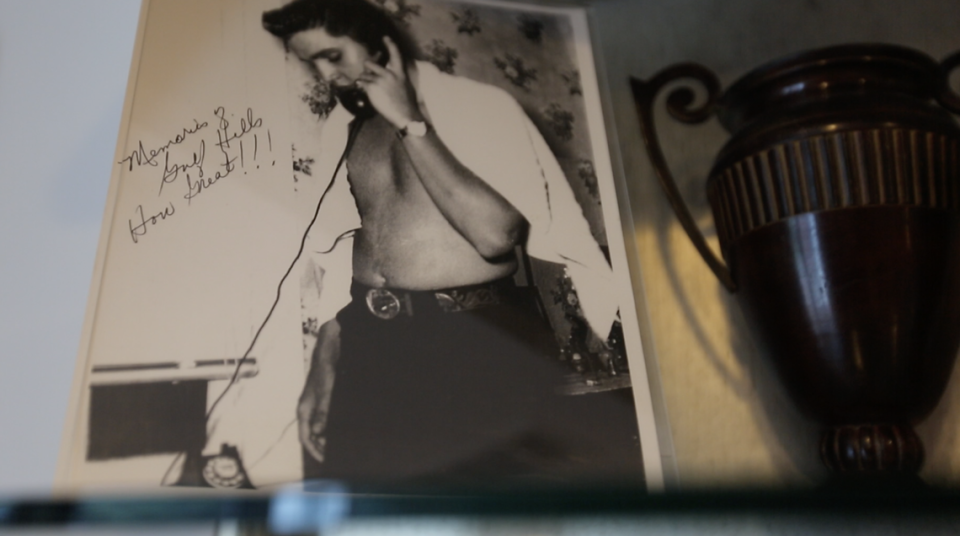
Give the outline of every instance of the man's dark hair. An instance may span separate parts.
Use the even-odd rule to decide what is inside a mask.
[[[265,12],[262,17],[263,27],[272,34],[282,39],[286,43],[295,33],[316,28],[322,28],[333,37],[346,36],[364,46],[371,55],[378,53],[387,54],[382,37],[387,36],[397,45],[405,65],[410,63],[418,57],[418,49],[413,40],[385,11],[365,0],[295,0],[280,8]]]

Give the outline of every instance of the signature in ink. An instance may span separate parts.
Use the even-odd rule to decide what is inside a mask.
[[[240,128],[239,132],[231,132],[230,127],[231,123],[226,117],[226,111],[224,107],[220,106],[215,109],[214,114],[219,120],[218,131],[218,145],[223,146],[230,147],[230,142],[239,139],[253,130],[262,126],[263,122],[262,118],[255,117],[252,108],[247,108],[246,115],[240,119]]]
[[[224,168],[224,172],[219,170],[215,172],[213,177],[204,178],[202,171],[197,180],[193,181],[189,174],[185,175],[188,191],[183,197],[189,202],[194,198],[223,178],[229,176],[231,172],[235,170],[237,157],[231,157],[230,153],[226,150],[225,146],[221,144],[217,144],[225,161],[220,166]]]
[[[138,205],[135,211],[137,214],[138,221],[131,219],[128,222],[129,230],[132,241],[136,244],[139,242],[139,238],[145,236],[148,230],[148,226],[154,226],[162,222],[175,214],[175,206],[171,201],[162,211],[150,216],[146,216],[142,205]]]
[[[192,162],[185,164],[170,164],[170,155],[169,151],[165,156],[164,167],[164,172],[158,195],[162,194],[164,185],[172,183],[179,177],[180,173],[184,173],[195,167],[200,178],[204,177],[203,162],[204,164],[206,145],[205,140],[201,140],[198,152],[193,153]],[[189,181],[189,174],[187,176]]]
[[[225,107],[221,106],[214,109],[214,114],[218,120],[216,145],[219,149],[223,159],[220,165],[222,169],[215,172],[212,177],[204,177],[203,172],[195,179],[188,174],[185,175],[188,191],[183,197],[189,202],[215,184],[221,179],[227,177],[238,167],[237,161],[239,158],[239,167],[246,166],[243,138],[252,131],[262,127],[263,119],[256,116],[251,108],[247,108],[245,116],[239,119],[239,130],[231,127],[231,123]],[[256,159],[258,147],[258,138],[254,133],[254,159]],[[235,147],[230,142],[236,142],[236,147],[239,151],[239,155],[234,155],[231,150]]]
[[[136,167],[147,165],[155,167],[158,165],[156,158],[161,154],[166,153],[171,146],[178,145],[184,142],[189,135],[196,133],[209,125],[206,121],[200,122],[194,119],[194,127],[184,127],[181,133],[169,140],[162,146],[148,150],[145,149],[141,140],[137,149],[117,163],[121,165],[127,164],[130,172]]]
[[[162,146],[147,150],[140,141],[137,150],[119,162],[131,171],[140,166],[162,167],[162,174],[157,195],[167,203],[161,211],[153,213],[139,204],[133,212],[137,215],[127,221],[131,239],[136,244],[146,235],[151,227],[158,225],[176,213],[176,206],[167,199],[168,186],[179,182],[183,186],[176,186],[190,207],[192,200],[211,188],[221,179],[234,175],[243,174],[259,169],[262,152],[260,139],[265,138],[266,150],[273,151],[271,132],[264,127],[264,120],[248,106],[243,114],[232,113],[223,105],[213,109],[213,117],[203,122],[193,119],[193,125],[183,128],[180,133]],[[185,143],[193,134],[198,141],[195,151],[188,155],[186,148],[181,149],[174,147]],[[214,125],[207,136],[197,132]],[[211,154],[207,154],[208,141],[215,149]],[[275,160],[266,165],[273,166],[277,164]]]

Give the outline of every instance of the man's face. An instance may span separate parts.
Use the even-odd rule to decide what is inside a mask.
[[[364,62],[369,60],[374,62],[377,58],[371,56],[365,47],[347,36],[334,37],[330,35],[324,28],[314,28],[294,34],[289,40],[288,44],[291,50],[303,61],[311,65],[321,76],[327,82],[335,86],[348,86],[354,83],[365,70]]]

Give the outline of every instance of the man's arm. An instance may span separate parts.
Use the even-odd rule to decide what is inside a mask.
[[[460,162],[431,128],[424,137],[405,136],[403,144],[422,183],[436,206],[455,229],[469,241],[484,258],[494,258],[512,251],[524,231],[525,218],[506,199]],[[388,37],[384,41],[390,53],[390,62],[384,67],[372,62],[367,63],[368,73],[360,78],[359,83],[367,92],[372,104],[380,114],[399,130],[413,121],[427,121],[417,101],[416,92],[409,79],[396,46]]]
[[[512,251],[515,244],[520,240],[524,226],[524,218],[511,204],[485,182],[460,163],[431,128],[424,137],[405,136],[403,143],[424,187],[439,210],[457,231],[466,238],[484,258],[494,258]]]
[[[334,368],[340,352],[340,327],[335,318],[323,324],[320,329],[312,357],[310,369],[297,408],[298,428],[300,441],[306,450],[318,461],[322,462],[324,458],[324,433],[329,409],[334,379]]]

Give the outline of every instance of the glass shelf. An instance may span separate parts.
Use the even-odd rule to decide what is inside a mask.
[[[914,527],[931,534],[960,522],[960,490],[928,487],[916,482],[883,485],[869,482],[858,485],[832,485],[813,490],[721,490],[650,494],[637,487],[520,490],[402,489],[395,486],[346,486],[332,483],[310,486],[314,491],[281,491],[272,495],[196,495],[188,497],[106,496],[32,500],[9,499],[0,503],[0,533],[42,527],[61,530],[118,528],[197,527],[206,523],[217,534],[325,534],[359,524],[371,529],[414,524],[459,523],[460,528],[480,522],[493,535],[498,523],[550,525],[560,534],[580,534],[568,526],[590,527],[614,521],[623,529],[673,526],[666,534],[684,533],[683,527],[715,527],[721,534],[740,526],[767,527],[756,534],[781,533],[770,528],[815,524],[818,529],[879,526]]]

